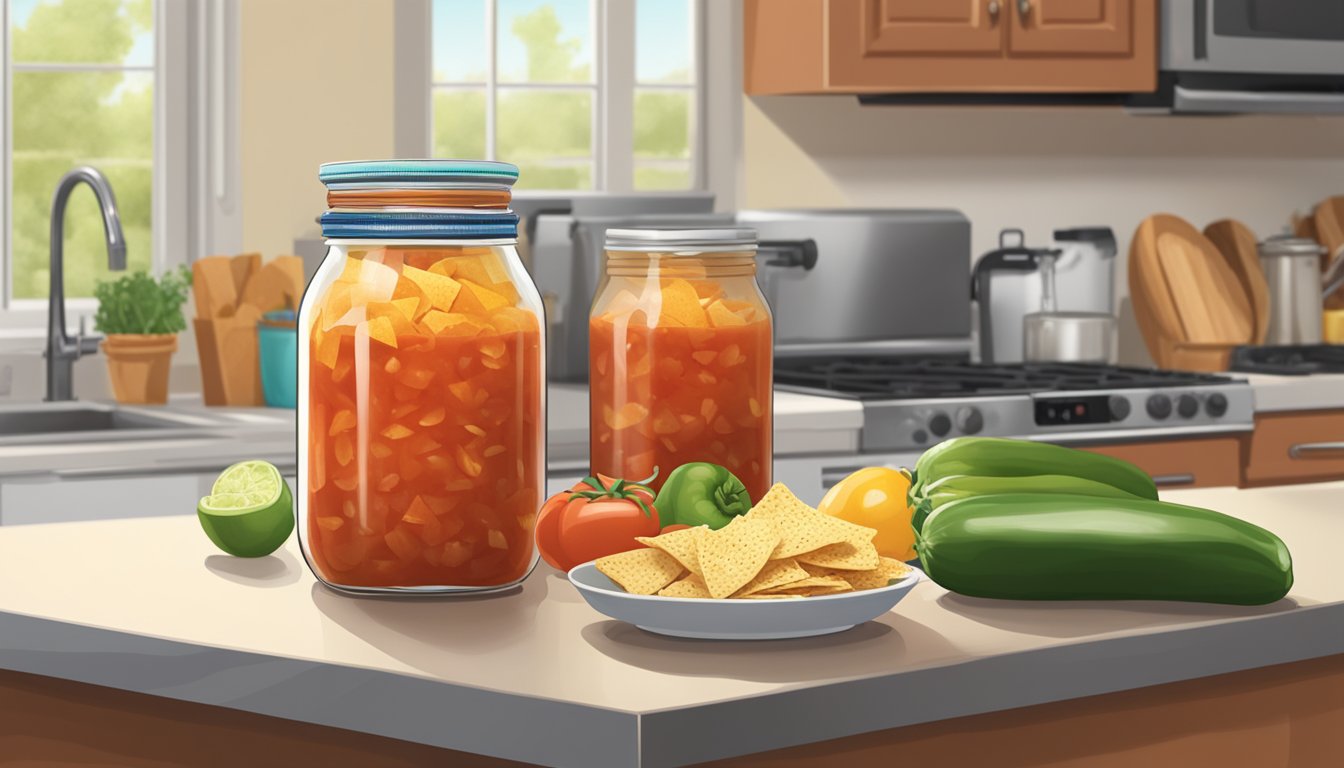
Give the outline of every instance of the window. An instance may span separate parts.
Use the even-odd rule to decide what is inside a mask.
[[[699,185],[697,149],[699,4],[698,0],[641,0],[611,3],[603,0],[432,0],[431,150],[434,156],[501,159],[520,166],[519,189],[572,190],[690,189]]]
[[[8,70],[9,89],[5,115],[8,147],[2,181],[8,206],[4,238],[10,300],[45,299],[48,294],[49,214],[55,184],[65,172],[78,165],[92,165],[104,173],[115,192],[128,247],[128,269],[147,269],[152,265],[156,74],[155,0],[0,0],[4,5],[7,42],[3,64]],[[66,220],[66,295],[72,297],[91,297],[95,281],[108,276],[102,224],[93,195],[83,184],[71,195]]]

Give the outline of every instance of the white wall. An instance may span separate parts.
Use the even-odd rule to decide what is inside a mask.
[[[842,96],[747,97],[744,102],[743,176],[740,199],[745,207],[952,207],[964,211],[972,221],[973,259],[995,247],[1001,227],[1024,228],[1029,244],[1045,244],[1055,227],[1105,224],[1115,228],[1121,250],[1116,273],[1122,297],[1130,236],[1142,218],[1156,212],[1176,213],[1199,227],[1221,217],[1239,218],[1262,237],[1280,230],[1295,210],[1305,212],[1324,196],[1344,193],[1344,118],[1288,117],[1137,117],[1116,108],[861,107],[855,98]],[[1122,360],[1139,363],[1148,359],[1130,319],[1122,318]]]

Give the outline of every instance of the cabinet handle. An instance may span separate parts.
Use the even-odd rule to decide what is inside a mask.
[[[1196,481],[1196,476],[1192,473],[1186,473],[1182,474],[1173,474],[1152,476],[1152,480],[1156,486],[1171,486],[1194,485]]]
[[[1018,0],[1018,9],[1020,16],[1025,17],[1029,15],[1031,8],[1030,0]]]
[[[1344,442],[1322,442],[1320,443],[1309,443],[1292,445],[1289,449],[1288,453],[1291,459],[1308,458],[1313,457],[1303,454],[1344,452]]]
[[[993,24],[997,22],[998,15],[1000,11],[1000,5],[998,0],[989,0],[987,7],[987,11],[991,24]]]

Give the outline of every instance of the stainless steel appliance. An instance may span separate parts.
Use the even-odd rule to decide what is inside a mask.
[[[1323,0],[1162,0],[1160,21],[1160,87],[1156,99],[1147,99],[1147,105],[1186,113],[1270,112],[1275,113],[1344,113],[1344,4]]]
[[[1029,437],[1057,442],[1108,442],[1210,433],[1248,431],[1253,428],[1253,396],[1246,382],[1219,375],[1087,364],[976,364],[956,358],[867,357],[837,356],[776,360],[776,385],[791,391],[845,397],[863,402],[864,424],[860,442],[863,451],[918,451],[946,438],[969,435]]]
[[[806,355],[817,350],[922,354],[966,353],[969,349],[969,317],[964,287],[969,277],[970,223],[962,213],[946,210],[748,210],[736,214],[692,213],[649,215],[591,215],[577,205],[572,212],[536,216],[532,271],[548,307],[548,377],[555,381],[586,381],[588,372],[588,313],[601,269],[605,233],[608,228],[653,227],[720,227],[734,222],[758,231],[759,280],[774,315],[776,356]]]
[[[804,355],[819,349],[916,353],[966,353],[969,348],[970,318],[966,310],[965,286],[970,276],[970,221],[955,210],[859,209],[818,209],[814,210],[748,210],[738,213],[737,222],[757,230],[760,242],[760,283],[774,314],[777,356]]]
[[[1042,311],[1106,316],[1113,315],[1113,289],[1116,246],[1114,234],[1108,226],[1055,229],[1051,247],[1026,247],[1022,230],[1010,229],[1000,232],[1000,248],[981,257],[975,265],[972,292],[979,313],[978,334],[979,360],[986,362],[1022,362],[1028,345],[1023,333],[1030,314]],[[1050,324],[1051,353],[1041,346],[1040,353],[1050,359],[1093,360],[1103,362],[1114,359],[1113,343],[1098,357],[1070,342],[1087,338],[1096,342],[1105,320],[1089,317],[1077,321],[1088,329],[1065,329],[1074,322],[1060,317]],[[1055,286],[1053,307],[1045,308],[1046,280],[1040,269],[1047,259],[1052,259]],[[1038,318],[1032,326],[1042,327]]]
[[[1323,301],[1320,257],[1326,250],[1314,240],[1283,235],[1269,238],[1258,245],[1258,253],[1268,287],[1270,310],[1265,342],[1271,345],[1300,344],[1313,344],[1321,342]]]

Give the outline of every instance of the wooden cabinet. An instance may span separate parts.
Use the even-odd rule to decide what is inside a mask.
[[[744,8],[745,87],[748,94],[821,93],[1052,93],[1140,92],[1156,89],[1157,65],[1156,0],[746,0]]]
[[[1269,485],[1344,479],[1344,410],[1300,411],[1261,414],[1256,417],[1256,428],[1249,440],[1245,458],[1242,482],[1246,486]]]
[[[1133,0],[1025,0],[1014,4],[1016,12],[1012,13],[1008,34],[1008,50],[1010,54],[1032,54],[1073,56],[1126,55],[1131,51],[1133,36]]]
[[[1093,446],[1082,446],[1086,450],[1126,460],[1138,466],[1153,477],[1159,488],[1169,489],[1199,487],[1236,486],[1240,480],[1242,439],[1233,435]]]
[[[868,4],[871,15],[871,25],[864,41],[865,51],[874,54],[998,54],[1002,45],[1002,35],[996,18],[986,12],[985,4],[980,0],[876,0]]]

